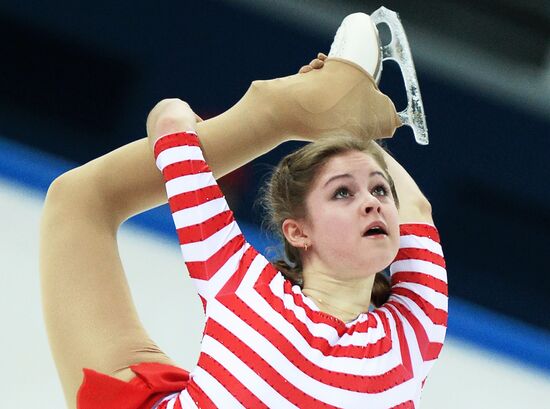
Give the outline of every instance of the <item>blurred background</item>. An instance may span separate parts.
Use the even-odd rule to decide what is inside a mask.
[[[430,131],[430,146],[415,145],[410,128],[400,128],[388,145],[392,153],[411,172],[433,205],[434,217],[441,232],[449,273],[451,304],[449,330],[450,338],[500,355],[532,370],[538,380],[550,376],[550,275],[548,242],[550,227],[550,169],[547,158],[550,147],[550,7],[548,1],[477,0],[412,2],[388,0],[383,5],[399,12],[411,44]],[[150,109],[162,98],[178,97],[187,101],[204,120],[228,109],[243,95],[252,80],[273,78],[292,74],[322,51],[327,53],[337,28],[345,15],[358,11],[371,12],[383,4],[374,1],[284,0],[200,0],[151,2],[147,1],[41,2],[0,0],[0,176],[4,190],[3,205],[8,206],[13,186],[20,186],[40,203],[48,184],[58,174],[144,136],[145,120]],[[252,203],[267,171],[284,154],[300,145],[289,143],[220,180],[234,212],[252,238],[262,244],[265,236],[257,231],[262,216]],[[381,86],[401,110],[407,104],[398,67],[385,63]],[[166,209],[161,208],[137,219],[136,225],[174,239]],[[6,209],[0,230],[5,250],[12,241],[15,205]],[[8,288],[8,252],[0,256],[3,292]]]

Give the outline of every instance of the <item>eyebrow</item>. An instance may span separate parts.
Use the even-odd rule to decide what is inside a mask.
[[[325,183],[323,187],[326,187],[327,185],[335,180],[343,178],[350,178],[354,179],[354,178],[351,174],[347,173],[343,174],[336,175],[328,179],[326,183]],[[384,173],[379,171],[374,171],[369,174],[369,177],[377,176],[381,176],[389,183],[388,179]]]

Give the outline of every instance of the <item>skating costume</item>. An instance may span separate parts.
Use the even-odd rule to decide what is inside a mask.
[[[121,391],[120,397],[102,408],[278,408],[418,408],[423,384],[442,347],[447,325],[447,290],[445,264],[436,228],[427,224],[408,224],[400,226],[400,251],[391,266],[392,294],[388,302],[374,311],[361,314],[352,322],[346,323],[322,311],[302,293],[298,286],[294,286],[245,240],[203,156],[198,139],[193,133],[178,133],[162,137],[154,146],[157,165],[164,175],[169,202],[187,268],[202,300],[206,315],[206,323],[197,367],[190,373],[165,365],[155,368],[149,378],[138,373],[142,398],[140,405],[126,406],[123,396],[131,390]],[[100,378],[108,388],[110,378],[89,370],[86,374],[89,392]],[[159,394],[177,386],[173,394],[159,401]],[[142,364],[137,371],[156,364]],[[130,383],[113,380],[121,387]]]

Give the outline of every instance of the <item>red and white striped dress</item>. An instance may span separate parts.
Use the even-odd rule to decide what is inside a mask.
[[[202,300],[207,318],[198,366],[192,371],[186,389],[166,398],[158,407],[177,408],[417,408],[423,384],[442,347],[447,325],[447,289],[445,264],[436,228],[426,224],[401,225],[400,251],[390,268],[392,276],[392,296],[383,307],[362,314],[353,322],[345,323],[320,310],[245,240],[204,158],[196,134],[179,133],[162,137],[155,145],[156,164],[164,175],[169,202],[187,268]]]

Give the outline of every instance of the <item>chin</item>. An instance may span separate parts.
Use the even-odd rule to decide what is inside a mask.
[[[374,273],[379,272],[389,267],[394,260],[397,254],[397,249],[394,251],[388,251],[376,255],[372,255],[369,259],[368,263],[371,268],[368,269],[372,271],[373,269]]]

